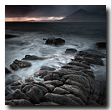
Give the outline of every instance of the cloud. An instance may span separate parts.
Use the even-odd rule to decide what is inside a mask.
[[[5,8],[5,17],[38,17],[36,18],[43,17],[64,17],[76,11],[81,8],[86,9],[84,10],[96,12],[105,13],[106,10],[104,9],[106,8],[104,4],[103,6],[101,5],[6,5]]]

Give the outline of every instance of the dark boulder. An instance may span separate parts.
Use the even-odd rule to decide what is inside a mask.
[[[49,75],[48,73],[45,77],[44,75],[44,81],[51,80],[60,80],[60,78],[58,74],[49,73]]]
[[[25,83],[30,82],[34,81],[33,77],[28,77],[30,78],[26,78],[23,82],[27,82]]]
[[[43,66],[39,69],[42,70],[47,70],[52,71],[57,70],[55,68],[46,66]]]
[[[61,105],[79,105],[77,102],[68,97],[64,95],[56,94],[52,93],[49,93],[45,94],[45,96],[47,100],[48,101],[49,101],[60,104]]]
[[[97,42],[95,45],[96,48],[106,48],[106,42]]]
[[[15,59],[17,60],[14,60],[12,64],[9,66],[14,70],[18,70],[19,68],[23,68],[31,66],[31,63],[22,61]]]
[[[12,97],[14,99],[26,99],[27,100],[28,99],[24,93],[23,93],[18,89],[17,89],[13,92]]]
[[[47,70],[40,70],[34,73],[34,77],[36,77],[40,76],[40,78],[43,78],[46,74],[47,76]],[[43,68],[42,67],[42,69],[43,69]]]
[[[17,35],[5,34],[5,38],[7,39],[9,38],[20,37]]]
[[[35,86],[34,86],[26,93],[27,97],[29,97],[30,102],[35,104],[40,103],[43,99],[44,101],[44,98],[43,91],[39,88]]]
[[[5,105],[16,105],[27,106],[34,105],[27,100],[23,99],[18,99],[20,100],[15,100],[5,101]]]
[[[77,53],[75,54],[83,57],[96,58],[105,58],[105,54],[102,53],[97,51],[98,50],[94,50],[88,49],[90,50],[80,51]]]
[[[5,73],[11,73],[11,71],[5,67]]]
[[[53,43],[56,47],[56,45],[60,45],[65,43],[65,40],[64,40],[60,38],[48,38],[45,42],[45,44],[52,45]]]
[[[65,84],[62,86],[60,87],[68,91],[77,97],[79,97],[83,102],[87,102],[87,95],[78,87],[74,85],[69,85]]]
[[[73,48],[70,48],[66,49],[65,53],[75,53],[77,50]]]
[[[77,61],[72,61],[67,64],[71,65],[75,65],[83,67],[87,69],[91,69],[89,65],[84,64]]]
[[[42,83],[46,84],[50,84],[56,86],[64,85],[63,84],[63,82],[58,80],[48,80],[50,81],[45,81]]]
[[[58,94],[69,94],[70,92],[66,90],[59,87],[56,87],[53,91],[53,93]]]
[[[24,60],[41,60],[46,59],[44,57],[40,57],[33,55],[25,55],[25,58],[21,59]]]

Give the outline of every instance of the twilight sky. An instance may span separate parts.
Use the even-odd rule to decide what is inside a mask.
[[[72,14],[73,13],[79,9],[84,9],[89,12],[97,12],[101,14],[105,14],[106,12],[106,6],[104,5],[5,5],[5,21],[21,21],[34,20],[38,21],[45,20],[57,20],[62,19],[68,15]]]

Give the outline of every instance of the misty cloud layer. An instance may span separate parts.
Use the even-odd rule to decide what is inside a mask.
[[[50,16],[59,17],[64,17],[72,13],[73,13],[79,9],[82,9],[80,8],[84,9],[89,12],[97,12],[101,14],[105,14],[106,12],[106,6],[104,5],[6,5],[5,8],[5,17],[9,18],[12,17],[12,18],[15,17],[38,17],[36,18],[43,17],[52,17]]]

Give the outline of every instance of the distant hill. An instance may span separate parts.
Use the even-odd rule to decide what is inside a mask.
[[[79,9],[79,10],[65,17],[65,18],[59,21],[64,22],[105,22],[106,20],[106,16],[104,15],[102,15],[96,12],[97,13],[91,12],[87,12],[87,11],[83,9]]]

